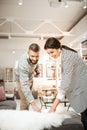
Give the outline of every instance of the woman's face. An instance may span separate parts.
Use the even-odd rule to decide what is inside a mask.
[[[60,55],[60,49],[55,49],[49,48],[47,49],[46,50],[46,51],[48,54],[49,55],[53,58],[55,59],[59,57]]]

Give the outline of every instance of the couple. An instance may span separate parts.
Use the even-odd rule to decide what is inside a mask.
[[[44,46],[44,48],[50,57],[55,58],[53,59],[60,60],[62,68],[62,77],[60,86],[58,86],[58,93],[52,105],[49,110],[49,112],[55,112],[58,105],[65,96],[67,97],[69,101],[71,106],[77,113],[81,113],[81,120],[84,126],[85,130],[87,130],[87,66],[84,62],[82,58],[78,55],[77,51],[73,50],[73,49],[68,47],[68,46],[61,45],[61,44],[56,38],[52,37],[48,38]],[[34,111],[40,112],[41,111],[39,107],[35,104],[34,97],[33,97],[31,89],[33,81],[32,80],[32,76],[35,71],[36,74],[40,74],[38,72],[38,65],[37,63],[39,58],[40,48],[37,43],[34,43],[29,46],[28,53],[24,54],[21,58],[19,62],[19,63],[16,74],[16,78],[18,90],[20,96],[21,106],[21,110],[28,109],[30,103]]]

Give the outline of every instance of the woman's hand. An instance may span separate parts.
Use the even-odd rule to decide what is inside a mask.
[[[56,98],[54,102],[49,110],[49,112],[55,112],[57,107],[60,102],[60,100]]]
[[[48,112],[55,112],[57,110],[51,107]]]

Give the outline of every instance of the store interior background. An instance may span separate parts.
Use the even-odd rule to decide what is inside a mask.
[[[34,42],[35,43],[39,44],[41,48],[40,57],[39,63],[42,64],[42,77],[39,77],[38,80],[42,78],[43,78],[47,79],[46,74],[46,67],[44,68],[45,64],[46,66],[47,55],[44,49],[44,45],[47,38],[52,36],[58,38],[62,44],[63,44],[78,50],[79,54],[82,56],[83,54],[87,55],[87,0],[60,0],[62,1],[54,0],[42,0],[44,1],[38,0],[0,0],[0,80],[4,80],[4,86],[8,88],[8,86],[9,86],[13,88],[15,87],[15,75],[14,75],[17,62],[22,54],[26,52],[28,48],[29,45]],[[82,42],[84,42],[85,40],[84,48],[82,48]],[[18,2],[22,2],[22,5],[18,5]],[[86,6],[84,9],[84,5]],[[52,82],[54,82],[53,79]],[[42,79],[41,82],[42,84]],[[43,82],[44,84],[44,79]],[[51,84],[51,79],[50,82]],[[49,80],[47,83],[48,84]]]

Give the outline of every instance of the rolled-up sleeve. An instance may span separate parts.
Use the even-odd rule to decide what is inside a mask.
[[[65,97],[65,91],[59,90],[57,96],[55,97],[62,101]]]

